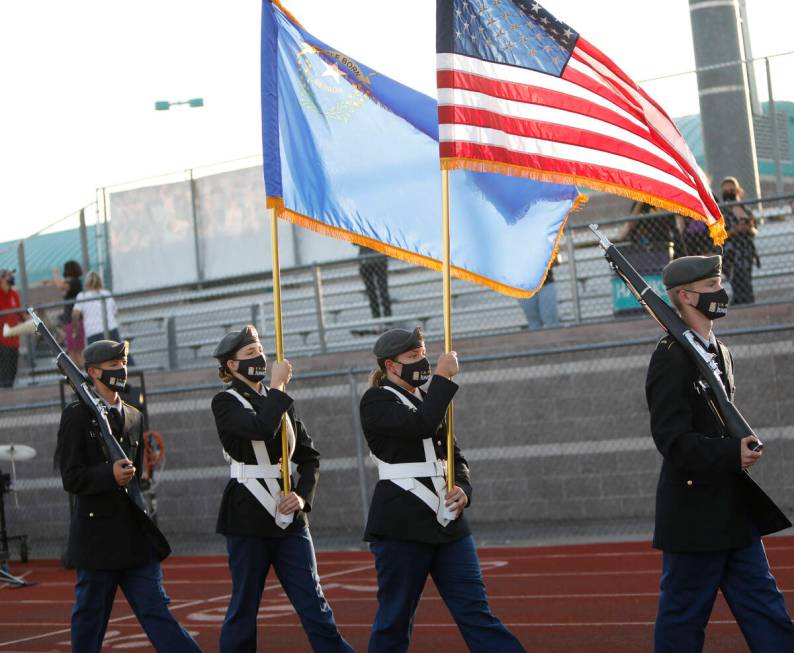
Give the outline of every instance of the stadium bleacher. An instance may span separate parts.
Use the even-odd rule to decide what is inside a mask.
[[[365,337],[390,326],[423,326],[430,341],[443,338],[441,274],[392,259],[389,264],[389,282],[393,316],[372,319],[365,289],[358,271],[358,258],[317,265],[282,269],[282,301],[285,351],[293,358],[329,352],[358,350],[367,346]],[[262,275],[195,287],[177,286],[117,296],[121,334],[132,342],[136,365],[145,370],[210,367],[213,347],[225,332],[242,324],[254,323],[263,334],[271,334],[273,316],[272,281]],[[611,274],[588,229],[571,229],[566,238],[573,238],[577,295],[574,299],[569,261],[570,248],[564,242],[560,249],[560,264],[555,269],[559,314],[563,327],[582,322],[612,321]],[[516,300],[471,283],[453,279],[453,330],[456,338],[515,332],[525,327],[525,318]],[[763,265],[753,273],[757,302],[794,297],[794,263],[789,256],[794,235],[794,221],[790,218],[765,223],[755,240]],[[43,350],[32,371],[23,362],[19,377],[23,384],[34,376],[41,382],[51,375],[52,366]],[[615,239],[621,223],[615,221],[604,228],[609,236]]]

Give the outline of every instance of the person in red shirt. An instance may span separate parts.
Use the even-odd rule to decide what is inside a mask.
[[[25,320],[24,313],[20,310],[16,312],[5,312],[21,308],[21,302],[18,294],[14,288],[14,270],[0,269],[0,388],[8,388],[12,387],[16,376],[19,351],[19,336],[3,337],[3,326],[7,324],[12,327]]]

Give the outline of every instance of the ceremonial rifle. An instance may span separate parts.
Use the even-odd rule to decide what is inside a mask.
[[[100,436],[105,446],[112,463],[128,458],[118,441],[113,434],[108,419],[108,407],[98,395],[85,374],[71,359],[63,350],[47,327],[31,307],[28,311],[35,326],[36,332],[45,340],[56,355],[55,361],[58,368],[68,381],[81,402],[89,409],[99,426]],[[134,475],[124,490],[136,506],[146,514],[146,509],[144,500],[137,477]],[[144,446],[141,441],[138,446]]]
[[[701,377],[698,383],[698,390],[703,395],[728,436],[740,439],[753,435],[757,440],[749,444],[750,450],[760,450],[763,446],[745,419],[729,398],[721,377],[716,355],[707,350],[698,336],[668,304],[658,295],[653,290],[617,248],[598,228],[598,224],[590,224],[590,229],[597,237],[600,245],[604,250],[606,259],[637,300],[670,336],[682,346],[696,366]]]

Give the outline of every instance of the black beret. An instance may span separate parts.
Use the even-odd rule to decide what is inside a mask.
[[[99,364],[108,361],[115,360],[127,357],[129,348],[129,343],[125,341],[120,343],[112,340],[99,340],[88,345],[83,352],[83,356],[85,364]]]
[[[722,259],[718,254],[711,256],[687,256],[676,259],[667,264],[662,271],[663,282],[666,288],[671,288],[711,277],[720,276]]]
[[[373,348],[373,352],[377,358],[382,359],[395,357],[400,354],[420,347],[423,343],[422,329],[418,327],[412,331],[398,328],[391,329],[383,333],[376,342]]]
[[[255,328],[251,325],[247,325],[242,330],[227,333],[221,340],[215,349],[212,357],[219,358],[223,358],[227,357],[246,345],[259,342],[258,334]]]

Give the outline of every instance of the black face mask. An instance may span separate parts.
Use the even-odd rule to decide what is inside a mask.
[[[99,380],[108,388],[115,391],[120,391],[125,388],[127,379],[127,370],[125,366],[124,368],[108,370],[109,369],[103,369]]]
[[[266,377],[266,359],[263,353],[258,356],[242,360],[238,359],[238,373],[247,379],[253,382],[260,382]]]
[[[401,379],[413,387],[418,387],[427,382],[431,375],[431,365],[426,357],[413,363],[401,363],[402,366],[400,376]]]
[[[714,320],[726,316],[729,299],[727,291],[724,288],[717,291],[705,293],[698,293],[695,291],[688,292],[695,292],[699,295],[698,302],[695,307],[700,312],[709,319]]]
[[[727,202],[729,202],[736,201],[737,197],[736,192],[734,191],[724,191],[722,194],[722,199]]]
[[[15,282],[15,277],[13,276],[8,276],[7,278],[7,282],[9,286],[14,286]]]

